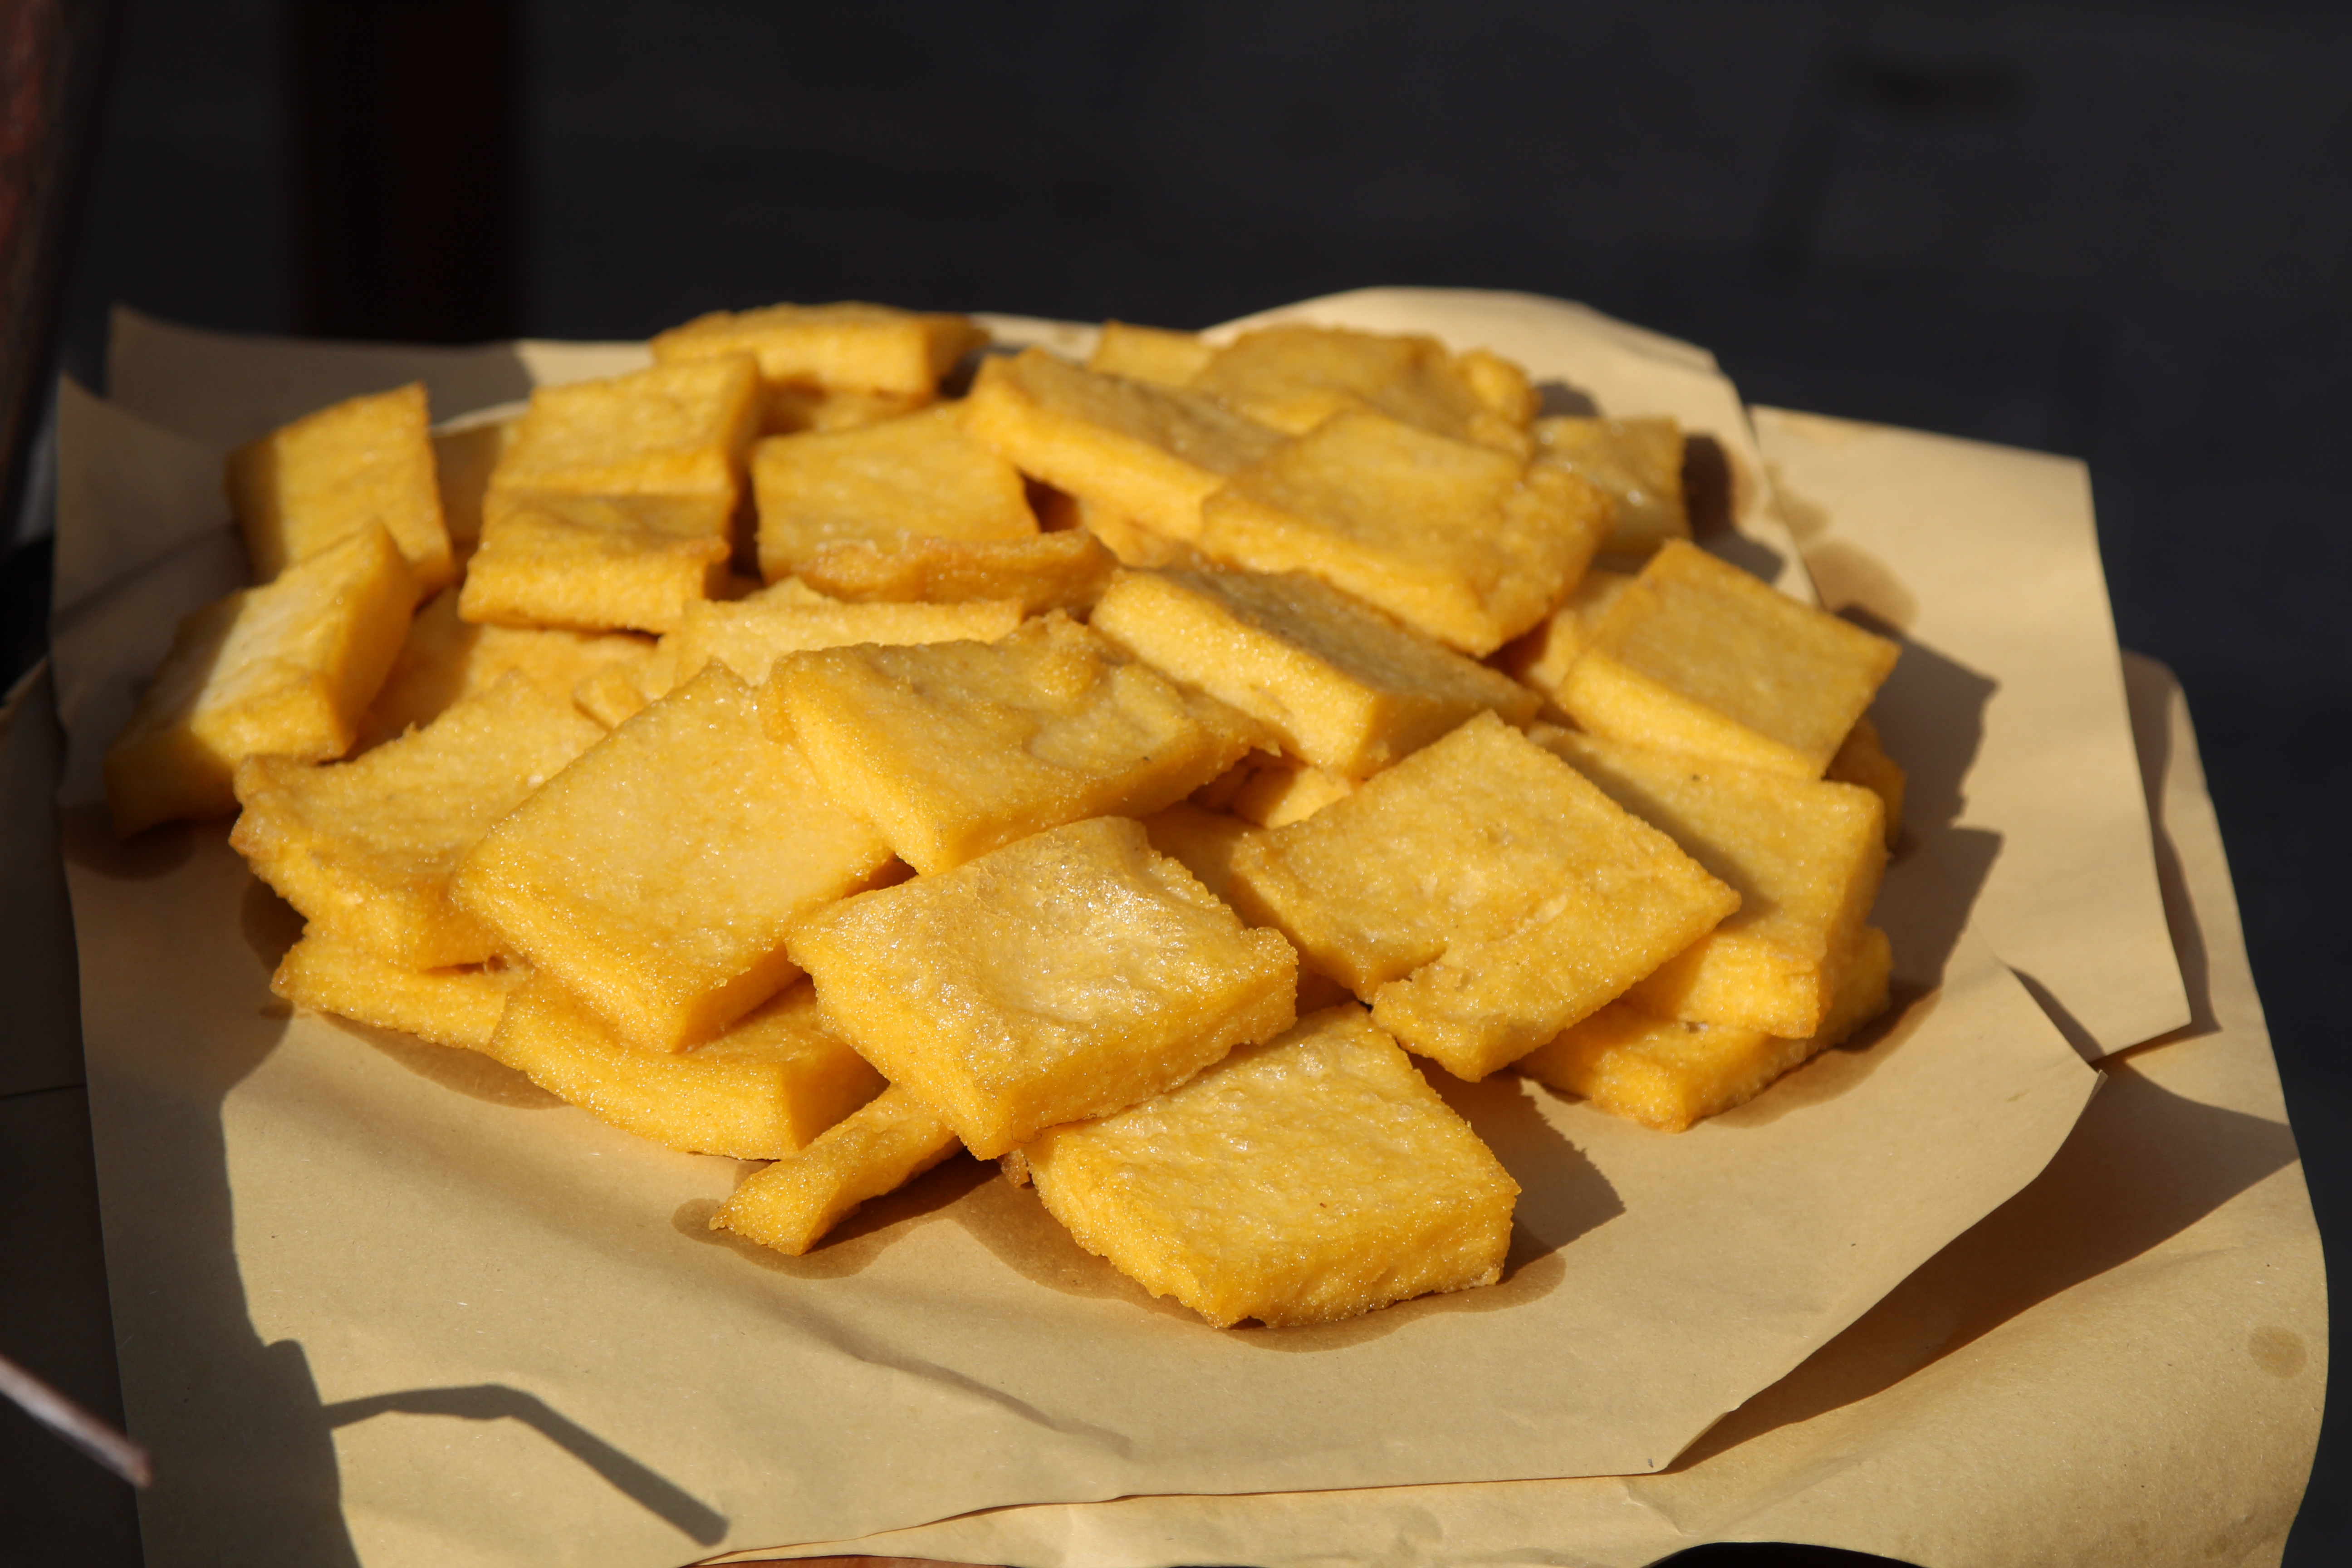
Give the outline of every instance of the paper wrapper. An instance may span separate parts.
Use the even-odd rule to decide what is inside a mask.
[[[625,369],[643,350],[619,344],[404,353],[216,338],[127,320],[111,367],[125,408],[69,389],[64,401],[58,644],[60,704],[72,740],[65,801],[101,1195],[131,1428],[157,1452],[162,1480],[142,1508],[152,1563],[358,1549],[365,1562],[672,1562],[710,1549],[845,1538],[981,1509],[1154,1493],[1245,1493],[1652,1471],[1832,1339],[1929,1257],[2034,1177],[2068,1133],[2095,1079],[2020,985],[1959,928],[1969,893],[1923,850],[1898,862],[1881,903],[1908,990],[1899,1016],[1740,1111],[1676,1138],[1650,1133],[1511,1078],[1447,1090],[1528,1190],[1504,1284],[1318,1330],[1214,1331],[1144,1295],[1072,1245],[1026,1195],[960,1160],[853,1221],[840,1239],[797,1263],[714,1241],[701,1223],[739,1167],[643,1145],[553,1101],[491,1063],[277,1007],[265,981],[292,922],[206,825],[112,845],[96,812],[95,762],[182,613],[239,578],[216,488],[221,448],[317,404],[423,374],[445,417],[549,378]],[[1726,550],[1772,549],[1753,444],[1712,362],[1572,308],[1516,297],[1375,293],[1320,303],[1491,345],[1619,413],[1677,412],[1724,455]],[[2137,787],[2053,778],[2086,814],[2130,826],[2104,840],[2143,882],[2153,856]],[[2087,604],[2045,604],[2046,616],[2106,615],[2094,569]],[[1971,797],[1990,754],[1929,798]]]

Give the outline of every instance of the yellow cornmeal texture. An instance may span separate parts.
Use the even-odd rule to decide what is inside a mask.
[[[716,504],[721,517],[731,514],[741,496],[744,459],[759,420],[759,371],[749,355],[741,354],[655,366],[619,376],[537,388],[490,479],[489,495],[544,492],[572,495],[696,497]]]
[[[1208,569],[1213,564],[1190,544],[1155,531],[1110,508],[1081,498],[1071,498],[1054,492],[1060,500],[1070,528],[1081,530],[1098,540],[1121,565],[1137,569]],[[1063,526],[1059,521],[1048,521],[1046,527]]]
[[[1376,1020],[1405,1045],[1467,1080],[1486,1076],[1614,998],[1738,908],[1738,898],[1658,832],[1628,814],[1567,764],[1486,712],[1303,821],[1246,839],[1235,853],[1228,897],[1246,919],[1282,930],[1312,965],[1374,1004]]]
[[[1815,1033],[1839,984],[1837,964],[1851,949],[1875,898],[1886,861],[1881,802],[1870,791],[1839,783],[1796,779],[1699,758],[1633,747],[1546,726],[1533,737],[1574,766],[1629,811],[1668,834],[1683,849],[1741,895],[1738,910],[1635,986],[1628,999],[1657,1016],[1747,1027],[1781,1037],[1802,1038]]]
[[[679,624],[689,605],[714,596],[724,584],[730,551],[725,511],[714,498],[571,497],[550,494],[490,498],[480,546],[469,563],[459,604],[461,616],[467,621],[534,627],[663,632]]]
[[[1085,1247],[1157,1295],[1172,1296],[1220,1328],[1251,1318],[1276,1326],[1344,1320],[1417,1295],[1494,1284],[1501,1275],[1518,1187],[1468,1124],[1445,1105],[1391,1040],[1351,1005],[1308,1016],[1276,1040],[1238,1049],[1178,1089],[1103,1120],[1049,1129],[1023,1151],[1040,1201]]]
[[[1860,718],[1832,758],[1824,774],[1827,779],[1865,787],[1880,797],[1885,812],[1885,840],[1891,850],[1899,837],[1907,784],[1907,773],[1885,751],[1882,738],[1868,715]]]
[[[806,1147],[774,1163],[745,1181],[713,1214],[708,1227],[730,1230],[787,1255],[800,1256],[865,1202],[895,1190],[955,1152],[959,1142],[951,1129],[918,1098],[894,1086],[826,1131]]]
[[[1223,900],[1231,875],[1233,858],[1241,842],[1253,831],[1251,825],[1227,814],[1187,802],[1180,802],[1140,819],[1154,849],[1179,861],[1216,897]]]
[[[251,757],[238,766],[235,784],[243,809],[229,841],[260,877],[317,927],[410,969],[426,969],[484,962],[499,949],[496,934],[451,901],[450,881],[459,859],[488,828],[604,736],[604,729],[561,695],[547,693],[519,672],[511,672],[487,691],[454,705],[432,723],[348,763],[321,765],[278,756]]]
[[[1286,765],[1279,762],[1255,769],[1234,793],[1226,807],[1237,817],[1262,827],[1276,827],[1300,821],[1350,794],[1356,785],[1346,776],[1318,768]]]
[[[1587,731],[1633,744],[1689,752],[1806,778],[1818,778],[1895,662],[1897,645],[1779,594],[1756,579],[1684,542],[1669,540],[1612,605],[1583,657],[1573,665],[1555,697],[1561,708]]]
[[[1302,571],[1376,606],[1451,647],[1481,657],[1540,621],[1582,575],[1608,527],[1609,507],[1600,493],[1557,465],[1524,462],[1513,455],[1432,433],[1372,412],[1343,412],[1234,477],[1202,503],[1199,547],[1219,562],[1266,573]]]
[[[1533,427],[1540,457],[1564,465],[1610,497],[1614,508],[1614,525],[1603,549],[1617,553],[1647,554],[1668,538],[1690,538],[1691,531],[1682,483],[1685,440],[1678,422],[1670,416],[1618,419],[1564,416],[1538,420]]]
[[[760,430],[767,436],[856,429],[909,416],[937,401],[931,394],[882,393],[828,389],[796,384],[770,384],[765,388]]]
[[[435,1046],[486,1050],[511,994],[528,972],[509,968],[457,967],[421,970],[403,966],[313,927],[284,955],[269,984],[273,993],[289,1002],[380,1027],[404,1032]]]
[[[1087,372],[1033,347],[1012,358],[992,358],[983,364],[964,407],[968,429],[1024,471],[1082,500],[1092,501],[1174,542],[1190,542],[1200,535],[1202,501],[1225,480],[1282,445],[1283,434],[1193,392]]]
[[[1512,642],[1500,655],[1503,668],[1546,698],[1555,698],[1570,670],[1590,645],[1608,610],[1634,579],[1630,575],[1596,567],[1589,570],[1561,605],[1532,630]]]
[[[373,522],[388,529],[425,594],[452,582],[457,571],[438,492],[425,391],[421,383],[391,391],[348,400],[317,411],[236,450],[227,461],[226,487],[257,580],[268,582],[292,562],[305,559]]]
[[[1836,1000],[1817,1034],[1807,1039],[1775,1038],[1755,1030],[1659,1018],[1624,1002],[1612,1004],[1516,1064],[1518,1070],[1555,1088],[1584,1096],[1598,1108],[1670,1132],[1751,1100],[1781,1076],[1820,1051],[1840,1043],[1885,1010],[1892,952],[1884,931],[1864,927],[1850,961],[1845,963]]]
[[[834,598],[855,602],[954,602],[992,599],[1015,599],[1027,616],[1056,609],[1083,614],[1097,603],[1117,566],[1118,559],[1093,534],[1074,529],[1016,540],[981,542],[912,537],[887,545],[861,542],[829,544],[801,562],[796,569],[801,582]]]
[[[1216,348],[1193,333],[1108,321],[1103,323],[1087,368],[1093,371],[1169,386],[1185,386],[1216,353]]]
[[[1424,336],[1379,334],[1345,329],[1285,324],[1248,331],[1218,351],[1189,384],[1255,419],[1293,435],[1304,435],[1341,412],[1374,411],[1435,434],[1519,453],[1528,449],[1527,427],[1536,399],[1523,371],[1487,354],[1477,375],[1469,374],[1438,341]]]
[[[510,418],[472,424],[461,429],[436,433],[431,437],[438,493],[454,561],[461,570],[478,544],[482,522],[482,509],[492,472],[512,441],[520,419]]]
[[[288,568],[268,584],[231,594],[183,618],[171,648],[103,762],[103,770],[114,831],[124,837],[165,820],[220,816],[236,809],[232,776],[237,763],[251,755],[273,754],[316,762],[342,756],[355,742],[359,721],[398,653],[417,596],[415,580],[388,532],[373,524]]]
[[[683,1052],[654,1051],[628,1043],[545,975],[540,973],[517,990],[486,1050],[551,1093],[617,1127],[675,1149],[747,1159],[775,1159],[799,1149],[881,1092],[886,1085],[873,1068],[821,1024],[813,990],[803,983],[789,987],[708,1042]]]
[[[1268,1038],[1294,1022],[1297,956],[1277,933],[1248,930],[1176,861],[1151,850],[1143,826],[1129,818],[1096,818],[1039,833],[954,869],[854,898],[808,916],[793,931],[790,951],[814,981],[828,1023],[894,1083],[919,1096],[947,1121],[974,1154],[991,1159],[1024,1143],[1045,1126],[1117,1111],[1171,1087],[1241,1044]]]
[[[629,634],[584,634],[563,630],[480,626],[463,621],[458,615],[458,592],[450,588],[418,608],[393,668],[361,721],[357,745],[363,751],[431,721],[457,700],[478,694],[514,669],[551,694],[564,697],[596,672],[642,658],[652,647],[646,638]]]
[[[1181,682],[1200,688],[1265,723],[1290,754],[1319,769],[1360,780],[1444,735],[1478,710],[1493,709],[1516,724],[1531,720],[1541,699],[1506,676],[1439,645],[1307,575],[1236,572],[1151,574],[1122,572],[1090,616],[1089,625]]]
[[[1211,698],[1181,689],[1085,627],[1056,615],[1029,622],[993,643],[957,642],[907,647],[864,646],[794,655],[779,662],[762,698],[777,733],[794,736],[835,800],[856,803],[907,863],[926,873],[943,870],[1033,832],[1091,816],[1148,814],[1173,802],[1221,773],[1252,745],[1254,723]]]
[[[761,573],[771,582],[793,574],[798,563],[828,543],[853,541],[892,541],[909,535],[978,542],[1018,540],[1038,532],[1020,475],[1010,463],[965,432],[958,407],[950,405],[860,428],[769,437],[753,449],[751,470],[758,511],[757,544]]]
[[[621,726],[491,829],[461,863],[454,889],[460,906],[484,920],[519,954],[592,1006],[635,1045],[676,1050],[709,1038],[796,976],[783,946],[787,925],[799,915],[866,886],[889,863],[889,848],[863,819],[836,807],[794,746],[766,735],[752,692],[717,664]]]
[[[940,379],[967,353],[986,344],[987,332],[961,315],[914,313],[887,306],[846,301],[814,305],[782,304],[738,312],[714,311],[656,335],[649,343],[657,362],[675,363],[745,353],[755,356],[761,378],[771,386],[929,398]]]

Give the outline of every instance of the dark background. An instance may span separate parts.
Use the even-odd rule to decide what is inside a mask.
[[[786,5],[743,0],[331,5],[313,0],[146,0],[123,7],[61,312],[64,364],[97,384],[110,302],[208,327],[401,338],[637,337],[712,308],[837,298],[1195,326],[1316,293],[1377,282],[1494,286],[1565,296],[1711,347],[1750,399],[2070,454],[2090,463],[2121,640],[2173,666],[2189,690],[2323,1228],[2352,1235],[2344,942],[2352,752],[2352,538],[2339,469],[2352,420],[2352,8],[2314,4],[1852,4],[1745,0],[1466,5]],[[120,1560],[128,1510],[103,1489],[19,1493],[5,1474],[30,1440],[0,1414],[0,1536],[20,1518],[81,1563]],[[2332,1423],[2289,1563],[2352,1561],[2342,1421]],[[20,542],[5,566],[10,669],[37,642],[46,551]],[[42,1368],[42,1346],[8,1337],[0,1347]],[[37,482],[17,541],[42,528]]]

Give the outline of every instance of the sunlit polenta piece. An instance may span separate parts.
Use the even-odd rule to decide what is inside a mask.
[[[358,744],[364,751],[432,721],[457,700],[481,693],[509,670],[517,670],[550,694],[565,697],[596,672],[642,658],[652,647],[644,637],[625,634],[584,634],[566,630],[490,626],[465,622],[458,615],[458,592],[452,588],[436,595],[417,610],[393,668],[361,721]]]
[[[878,826],[897,854],[921,872],[940,871],[1032,832],[1091,816],[1148,814],[1177,800],[1223,771],[1253,743],[1255,725],[1213,699],[1182,690],[1147,666],[1129,661],[1105,638],[1057,615],[1027,623],[993,643],[959,642],[905,647],[862,646],[794,655],[779,662],[763,698],[778,732],[794,737],[835,799],[853,803]]]
[[[488,501],[481,542],[467,568],[458,612],[467,621],[528,627],[662,632],[678,625],[688,605],[715,596],[725,582],[729,554],[727,508],[716,498],[540,495],[493,495]]]
[[[1471,374],[1434,338],[1286,323],[1249,331],[1221,349],[1191,380],[1191,386],[1261,422],[1296,436],[1309,432],[1338,413],[1372,411],[1444,437],[1520,453],[1528,447],[1527,427],[1537,400],[1523,370],[1487,353]]]
[[[1654,1015],[1752,1028],[1780,1037],[1803,1038],[1815,1033],[1839,984],[1837,966],[1850,952],[1875,899],[1886,860],[1881,803],[1875,795],[1855,785],[1790,777],[1683,754],[1649,751],[1545,725],[1533,737],[1578,769],[1629,811],[1669,835],[1682,848],[1740,895],[1739,910],[1634,986],[1628,999]]]
[[[800,1148],[884,1090],[880,1075],[822,1025],[813,990],[803,983],[787,988],[706,1043],[683,1052],[652,1051],[626,1041],[542,973],[517,990],[487,1047],[488,1053],[551,1092],[617,1127],[675,1149],[748,1159],[777,1159]]]
[[[891,542],[909,535],[976,542],[1020,540],[1038,532],[1020,475],[1010,463],[965,431],[958,406],[950,405],[860,428],[768,437],[752,451],[751,473],[758,510],[758,552],[761,574],[772,582],[794,574],[800,563],[828,544],[847,542]]]
[[[1216,348],[1194,333],[1108,321],[1101,325],[1096,346],[1087,363],[1089,371],[1170,386],[1184,386],[1202,369],[1215,354]]]
[[[1907,784],[1906,772],[1884,749],[1883,741],[1869,716],[1859,718],[1829,764],[1824,775],[1827,779],[1865,787],[1880,797],[1885,810],[1885,840],[1891,850],[1899,837]]]
[[[435,433],[431,437],[437,490],[454,561],[461,570],[479,543],[484,500],[496,466],[512,442],[520,418],[503,418],[468,424],[460,428]]]
[[[1228,477],[1256,462],[1283,442],[1282,433],[1229,410],[1203,395],[1087,371],[1034,347],[1012,358],[992,358],[983,364],[964,407],[968,428],[1024,472],[1181,543],[1198,538],[1202,501]]]
[[[1088,624],[1181,682],[1200,688],[1264,722],[1289,753],[1318,768],[1360,780],[1449,731],[1477,710],[1493,709],[1516,724],[1532,719],[1540,698],[1504,675],[1452,651],[1307,574],[1234,572],[1120,573],[1093,614]]]
[[[1895,663],[1897,645],[1787,596],[1685,542],[1669,540],[1609,610],[1589,647],[1570,669],[1555,700],[1584,730],[1630,743],[1688,752],[1806,778],[1818,779]]]
[[[832,389],[798,384],[768,384],[765,391],[760,433],[770,436],[794,434],[808,431],[826,432],[856,429],[907,416],[934,403],[934,395]]]
[[[1198,547],[1217,561],[1265,573],[1305,572],[1376,606],[1451,647],[1481,657],[1536,624],[1555,606],[1584,572],[1609,526],[1605,498],[1558,465],[1526,462],[1512,454],[1438,435],[1375,412],[1343,412],[1234,477],[1202,503]]]
[[[285,954],[270,983],[272,992],[289,1002],[379,1027],[401,1031],[437,1046],[486,1050],[510,996],[528,972],[505,967],[457,967],[420,970],[399,964],[312,926]]]
[[[727,1229],[787,1255],[801,1256],[865,1202],[894,1191],[956,1152],[959,1141],[950,1127],[918,1097],[894,1086],[830,1128],[804,1148],[782,1158],[742,1183],[711,1216],[709,1229]]]
[[[1227,897],[1247,920],[1282,930],[1311,964],[1373,1003],[1376,1020],[1402,1042],[1465,1079],[1481,1079],[1614,998],[1738,908],[1738,895],[1568,765],[1485,712],[1303,821],[1245,838],[1235,850]]]
[[[1237,818],[1260,827],[1279,827],[1303,819],[1352,793],[1356,783],[1344,775],[1311,766],[1290,765],[1286,759],[1255,768],[1234,794],[1226,808]]]
[[[889,848],[865,821],[835,805],[794,745],[767,735],[752,693],[723,666],[717,665],[628,721],[488,831],[461,863],[454,889],[460,906],[482,919],[518,953],[593,1008],[636,1045],[676,1050],[709,1038],[782,987],[797,973],[784,950],[785,929],[795,917],[866,886],[889,863]]]
[[[124,837],[163,821],[225,815],[236,809],[232,775],[240,760],[263,753],[318,762],[343,755],[355,741],[359,720],[397,656],[416,599],[415,580],[387,531],[373,523],[294,564],[264,585],[230,594],[183,618],[172,646],[122,731],[105,754],[103,771],[114,831]]]
[[[1840,1043],[1885,1010],[1892,953],[1885,932],[1865,927],[1843,975],[1835,1002],[1816,1035],[1805,1039],[1779,1038],[1733,1026],[1699,1024],[1656,1017],[1626,1002],[1612,1004],[1517,1063],[1517,1069],[1555,1088],[1584,1096],[1598,1108],[1671,1132],[1745,1102],[1817,1052]]]
[[[1213,894],[1223,900],[1231,874],[1233,857],[1242,839],[1253,831],[1252,825],[1223,812],[1207,809],[1190,802],[1180,802],[1140,819],[1153,849],[1178,860]]]
[[[1057,609],[1082,614],[1097,603],[1118,564],[1118,558],[1090,532],[1074,529],[1013,540],[979,542],[912,536],[888,544],[857,542],[829,544],[801,561],[795,569],[801,581],[832,597],[851,602],[923,602],[941,604],[990,599],[1016,600],[1026,616]]]
[[[429,724],[350,762],[321,765],[279,756],[251,757],[238,766],[235,783],[242,811],[229,840],[255,871],[316,926],[409,968],[426,969],[484,962],[501,947],[497,935],[451,900],[451,879],[458,861],[488,828],[599,740],[604,731],[564,696],[548,693],[520,673],[510,673],[487,691],[455,705]]]
[[[227,461],[227,489],[257,581],[268,582],[290,563],[307,558],[374,522],[387,529],[415,574],[419,593],[430,593],[455,578],[455,563],[437,489],[425,386],[416,383],[387,392],[354,398],[316,411],[237,449]]]
[[[1176,861],[1151,849],[1143,826],[1129,818],[1095,818],[1036,834],[953,869],[845,900],[807,916],[794,928],[790,952],[814,982],[828,1023],[889,1079],[937,1110],[976,1156],[993,1159],[1050,1125],[1113,1112],[1170,1088],[1242,1044],[1271,1037],[1294,1021],[1297,956],[1277,933],[1248,930]]]
[[[1678,422],[1671,416],[1613,418],[1561,416],[1537,420],[1534,428],[1539,457],[1566,466],[1612,499],[1615,523],[1602,549],[1615,553],[1647,554],[1666,539],[1691,537],[1682,478],[1685,440]]]
[[[1103,504],[1075,497],[1070,502],[1072,527],[1083,530],[1099,542],[1124,566],[1139,569],[1175,568],[1205,570],[1213,564],[1191,544],[1155,531],[1133,518]]]
[[[919,313],[877,304],[845,301],[815,305],[781,304],[738,312],[714,311],[654,336],[649,344],[657,361],[671,363],[748,353],[755,357],[761,378],[769,386],[930,397],[940,380],[966,353],[987,343],[987,332],[963,315]]]
[[[537,387],[490,479],[489,497],[553,493],[583,497],[655,497],[701,500],[722,519],[731,515],[742,494],[745,458],[759,420],[759,372],[749,355],[663,363],[615,377]],[[485,515],[485,545],[497,513],[493,505]]]
[[[1507,1249],[1517,1186],[1473,1130],[1435,1094],[1398,1047],[1351,1004],[1302,1018],[1292,1030],[1262,1045],[1243,1047],[1179,1088],[1106,1119],[1049,1129],[1023,1150],[1039,1199],[1080,1243],[1157,1295],[1172,1296],[1220,1328],[1249,1318],[1277,1326],[1342,1320],[1415,1296],[1496,1283]]]
[[[1498,657],[1503,669],[1546,698],[1555,697],[1571,667],[1591,644],[1599,625],[1617,598],[1634,579],[1630,575],[1596,567],[1589,570],[1559,607],[1534,628],[1508,645]]]

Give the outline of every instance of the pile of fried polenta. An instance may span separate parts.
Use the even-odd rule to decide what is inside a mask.
[[[1669,1131],[1740,1102],[1885,1008],[1889,945],[1869,923],[1904,784],[1864,715],[1896,647],[1779,594],[1689,542],[1682,430],[1670,419],[1549,416],[1518,365],[1424,338],[1279,324],[1223,342],[1111,322],[1085,366],[1035,348],[1004,354],[967,318],[842,303],[711,314],[655,338],[648,369],[537,390],[524,413],[434,431],[421,384],[325,407],[233,453],[226,485],[257,583],[191,615],[105,764],[116,831],[237,813],[231,843],[308,923],[272,983],[291,1002],[492,1057],[606,1121],[677,1149],[762,1161],[711,1222],[789,1254],[958,1149],[1003,1163],[1088,1250],[1215,1324],[1321,1322],[1500,1278],[1518,1185],[1405,1053],[1470,1081],[1507,1068]]]

